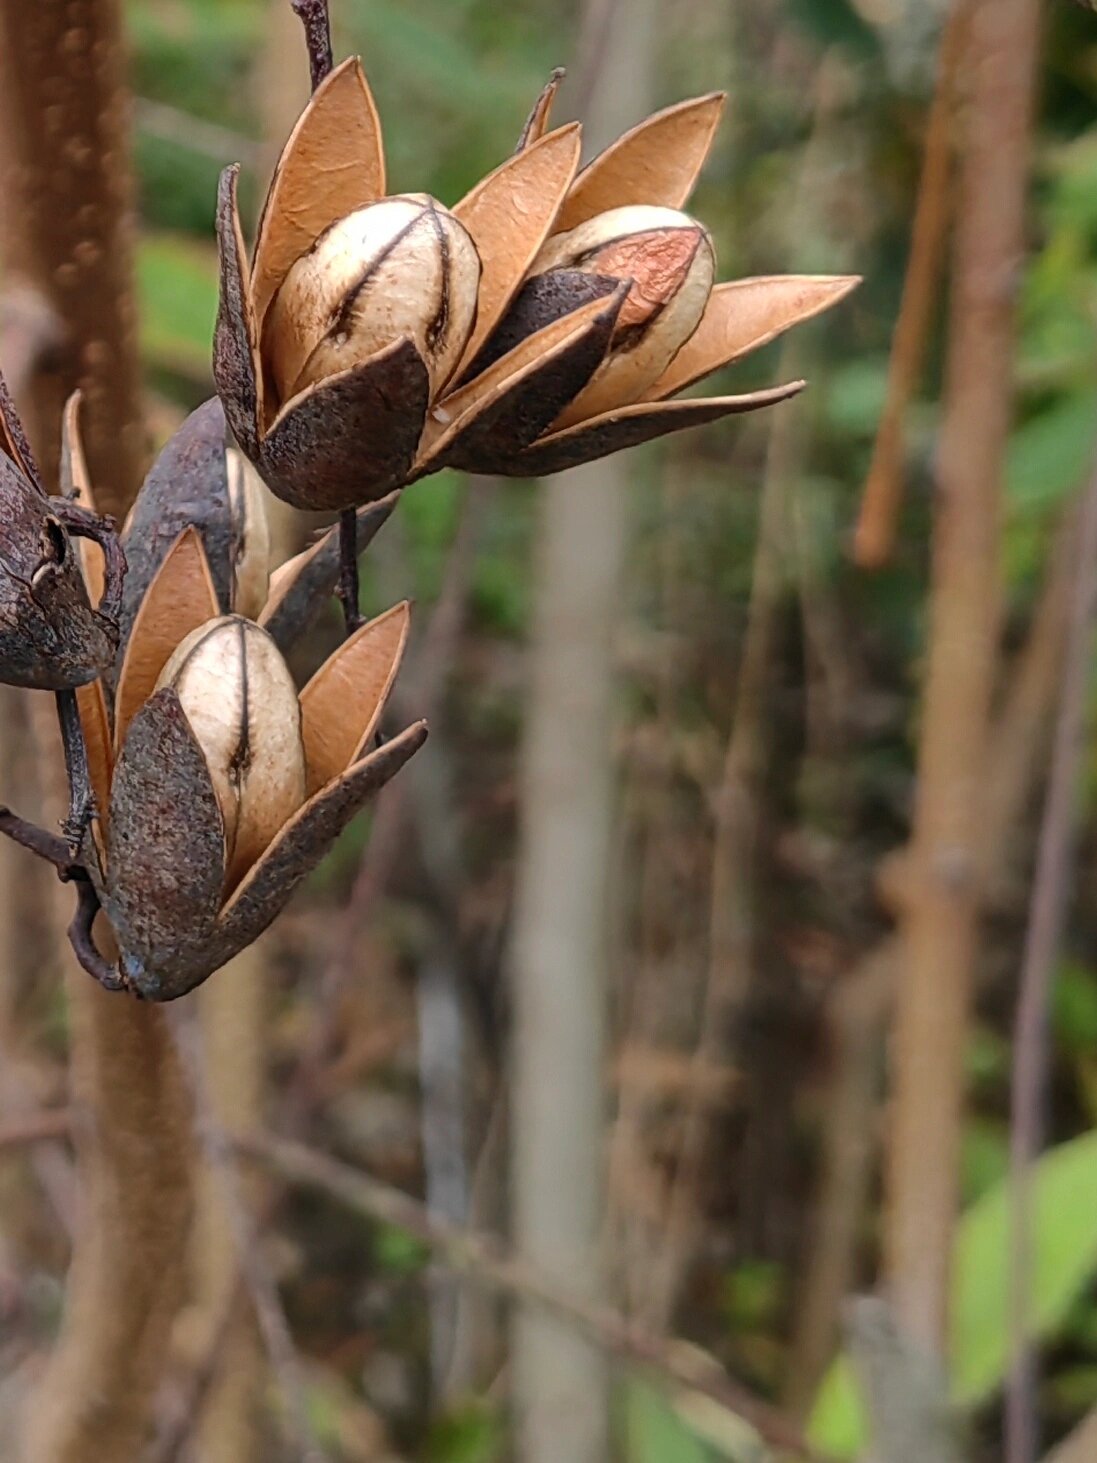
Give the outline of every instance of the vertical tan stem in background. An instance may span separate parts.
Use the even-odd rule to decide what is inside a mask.
[[[904,429],[907,408],[922,371],[943,272],[951,211],[956,86],[973,0],[953,0],[940,43],[936,86],[926,128],[923,164],[912,227],[910,252],[889,362],[886,399],[875,443],[853,545],[854,562],[865,568],[878,568],[892,556],[902,501],[904,469]]]
[[[270,945],[267,939],[247,948],[221,972],[221,979],[208,981],[197,994],[209,1099],[219,1122],[234,1131],[249,1132],[261,1125],[264,1075],[264,1041]],[[266,1370],[250,1308],[239,1310],[224,1345],[223,1360],[206,1400],[200,1435],[202,1457],[209,1463],[247,1463],[260,1457],[259,1403]],[[199,1176],[193,1250],[196,1300],[205,1323],[198,1354],[207,1356],[216,1342],[216,1333],[240,1281],[237,1243],[225,1208],[218,1176],[204,1163]]]
[[[611,732],[615,681],[614,635],[625,546],[629,465],[610,458],[551,480],[543,486],[532,663],[533,679],[525,732],[521,829],[512,967],[514,1011],[512,1106],[512,1175],[515,1241],[523,1257],[589,1299],[598,1299],[605,1285],[601,1240],[605,1167],[604,1095],[609,883],[614,786]],[[608,1371],[603,1355],[559,1321],[522,1307],[513,1334],[513,1395],[517,1427],[516,1454],[525,1463],[603,1463],[610,1457]],[[659,0],[633,0],[616,6],[588,77],[587,144],[596,148],[648,110]]]
[[[1023,224],[1037,58],[1040,0],[980,0],[969,40],[967,130],[961,179],[936,515],[930,629],[913,836],[913,887],[901,923],[904,959],[893,1044],[893,1089],[886,1182],[885,1261],[887,1282],[899,1323],[916,1341],[942,1352],[946,1341],[949,1260],[957,1201],[966,1040],[980,901],[979,846],[984,809],[988,716],[999,629],[999,563],[1002,467],[1011,409],[1014,295],[1023,258]]]
[[[32,1406],[25,1454],[30,1463],[125,1463],[138,1454],[180,1290],[189,1206],[188,1113],[178,1069],[161,1010],[105,993],[75,970],[70,982],[74,1100],[79,1110],[78,1155],[84,1197],[59,1344]],[[58,360],[65,390],[79,384],[86,395],[86,447],[101,504],[122,514],[139,486],[143,455],[132,277],[134,229],[121,8],[115,0],[3,0],[0,4],[0,95],[6,264],[36,287],[54,309],[62,332]],[[34,401],[43,442],[56,443],[58,394]]]

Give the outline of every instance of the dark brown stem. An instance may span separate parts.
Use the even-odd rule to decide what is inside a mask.
[[[74,857],[78,852],[95,811],[95,802],[90,777],[86,745],[81,724],[75,691],[69,689],[56,692],[56,702],[69,788],[69,809],[61,826]]]
[[[1032,1227],[1028,1173],[1041,1144],[1048,1069],[1048,999],[1061,939],[1070,888],[1078,818],[1076,795],[1084,749],[1091,636],[1097,597],[1097,468],[1085,494],[1076,547],[1075,579],[1068,644],[1061,675],[1061,692],[1047,795],[1043,813],[1015,1021],[1014,1064],[1011,1104],[1012,1249],[1010,1271],[1012,1291],[1011,1334],[1013,1362],[1007,1393],[1007,1463],[1034,1463],[1038,1448],[1037,1357],[1028,1341],[1032,1263]]]
[[[954,133],[957,81],[973,0],[954,0],[940,42],[936,86],[926,128],[923,163],[912,226],[910,251],[888,368],[887,391],[853,542],[853,558],[860,567],[879,569],[892,555],[902,504],[906,414],[921,373],[938,304],[952,207]]]
[[[116,992],[130,990],[129,984],[119,970],[100,953],[94,939],[94,923],[100,908],[100,901],[94,887],[84,870],[76,869],[72,876],[77,892],[77,907],[67,932],[70,944],[82,968],[107,991]]]
[[[99,613],[116,627],[121,613],[123,587],[127,566],[125,554],[112,517],[98,515],[70,500],[53,498],[51,502],[51,510],[72,536],[86,538],[96,543],[102,551],[105,561],[105,583],[104,594],[97,608]]]
[[[359,606],[359,583],[356,511],[352,508],[341,513],[339,520],[340,564],[340,579],[337,594],[342,603],[346,632],[348,637],[362,624]]]
[[[71,850],[64,840],[19,816],[6,807],[0,807],[0,833],[53,865],[64,880],[72,876],[74,866]]]
[[[312,87],[314,91],[332,70],[333,60],[329,12],[327,0],[291,0],[292,8],[303,24],[308,52]]]
[[[128,990],[128,985],[115,966],[104,958],[95,944],[93,933],[94,922],[100,908],[98,896],[85,869],[74,861],[72,849],[66,841],[15,814],[8,808],[0,807],[0,833],[54,866],[60,879],[75,886],[78,899],[77,908],[68,930],[69,941],[81,967],[108,991]]]

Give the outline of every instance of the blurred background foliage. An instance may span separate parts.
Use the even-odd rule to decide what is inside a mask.
[[[907,498],[894,562],[874,574],[853,567],[848,548],[885,392],[887,358],[902,285],[942,6],[935,0],[679,0],[665,11],[659,100],[726,87],[730,112],[693,207],[714,231],[724,276],[794,271],[863,273],[864,287],[842,308],[732,373],[737,387],[803,373],[812,388],[782,419],[726,424],[630,456],[634,531],[624,619],[614,1073],[617,1107],[640,1103],[643,1141],[613,1168],[611,1232],[622,1302],[639,1310],[662,1194],[670,1183],[707,956],[713,793],[730,727],[752,592],[761,488],[789,459],[774,641],[757,714],[766,742],[759,831],[749,883],[755,979],[707,1100],[718,1139],[696,1195],[704,1222],[674,1314],[674,1331],[709,1349],[750,1386],[776,1399],[785,1393],[819,1180],[820,1131],[835,1073],[828,1007],[846,975],[889,927],[880,863],[908,831],[927,579],[928,505],[938,421],[940,328],[907,427]],[[140,298],[153,421],[164,427],[209,394],[208,351],[217,295],[211,208],[220,167],[243,159],[254,210],[272,154],[255,76],[272,14],[268,0],[130,0],[141,209]],[[1058,524],[1085,477],[1097,442],[1097,20],[1063,0],[1049,8],[1029,261],[1021,283],[1018,416],[1010,447],[1005,571],[1010,642],[1020,644],[1042,589]],[[444,724],[452,775],[445,808],[461,850],[456,928],[474,1043],[468,1146],[497,1188],[491,1131],[505,1059],[506,1008],[501,976],[514,852],[514,764],[523,703],[534,488],[511,482],[491,487],[469,578],[469,615],[450,668]],[[396,1233],[353,1223],[315,1199],[295,1199],[284,1277],[296,1338],[309,1361],[315,1425],[337,1459],[387,1457],[360,1443],[375,1416],[401,1456],[439,1463],[494,1463],[506,1456],[505,1412],[490,1372],[429,1408],[424,1254]],[[508,153],[549,68],[575,57],[578,6],[546,0],[337,0],[337,52],[360,50],[384,119],[393,190],[426,190],[451,203]],[[1054,1002],[1053,1150],[1040,1165],[1035,1311],[1049,1350],[1041,1400],[1049,1434],[1064,1433],[1097,1399],[1097,929],[1093,917],[1097,840],[1087,824],[1078,903]],[[957,1239],[954,1398],[971,1413],[974,1458],[997,1458],[1004,1367],[1009,1019],[1025,913],[1029,828],[1009,887],[993,908],[970,1058],[972,1101],[965,1151],[965,1219]],[[421,1171],[407,980],[434,917],[413,848],[402,855],[366,938],[370,988],[346,998],[343,1066],[332,1071],[328,1123],[333,1144],[399,1183],[415,1187]],[[442,587],[468,490],[447,474],[413,490],[365,563],[365,594],[377,610],[409,586],[425,623]],[[621,1434],[629,1463],[701,1463],[756,1456],[703,1409],[632,1380],[620,1388]],[[351,883],[365,834],[355,829],[293,914],[278,953],[279,1004],[269,1059],[286,1070],[301,1036],[305,956]],[[841,1363],[825,1380],[815,1434],[836,1456],[854,1456],[861,1432],[849,1373]],[[872,1283],[878,1216],[871,1205],[857,1226],[856,1278]],[[388,1021],[394,1036],[379,1056],[366,1040]]]

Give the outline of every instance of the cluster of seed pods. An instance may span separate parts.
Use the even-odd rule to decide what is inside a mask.
[[[537,100],[514,153],[450,209],[426,193],[387,195],[380,118],[357,57],[333,69],[324,0],[295,0],[305,26],[314,91],[276,166],[249,260],[236,206],[236,167],[222,175],[216,211],[222,276],[212,364],[218,396],[191,415],[154,464],[121,534],[96,512],[80,446],[76,401],[65,411],[61,498],[48,498],[11,402],[0,388],[0,493],[9,530],[0,557],[0,680],[56,691],[73,793],[63,840],[0,810],[0,829],[52,861],[79,892],[70,938],[82,965],[105,986],[157,1001],[176,998],[200,983],[264,930],[356,811],[423,744],[422,722],[379,742],[380,720],[408,637],[406,604],[364,625],[358,617],[357,558],[407,485],[445,467],[512,477],[550,474],[671,432],[786,401],[804,386],[799,380],[743,395],[680,397],[688,387],[840,301],[858,283],[853,277],[769,276],[717,284],[713,238],[685,209],[715,136],[724,97],[707,95],[656,113],[582,168],[579,124],[549,128],[560,72]],[[268,490],[294,507],[339,514],[338,527],[273,573],[264,502]],[[348,638],[300,690],[283,657],[335,591],[343,600]],[[103,907],[121,953],[108,961],[96,946],[91,925]]]

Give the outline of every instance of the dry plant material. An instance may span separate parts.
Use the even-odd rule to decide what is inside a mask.
[[[940,46],[937,81],[926,129],[924,159],[912,227],[911,248],[888,369],[887,392],[854,536],[853,555],[857,565],[876,569],[888,561],[893,550],[902,501],[904,430],[907,407],[922,370],[944,262],[951,209],[956,82],[974,0],[953,0]]]
[[[112,523],[67,498],[50,498],[4,380],[0,376],[0,512],[5,525],[0,543],[0,680],[17,686],[53,690],[56,696],[70,790],[70,805],[64,826],[72,848],[78,847],[95,808],[75,691],[93,681],[111,663],[119,640],[119,611],[126,563]],[[76,536],[96,543],[101,555],[93,597],[72,542]],[[67,414],[66,460],[83,462],[74,399]]]
[[[299,698],[282,656],[335,587],[339,566],[336,531],[281,568],[271,593],[270,542],[260,483],[241,453],[225,443],[225,415],[216,399],[193,412],[153,466],[127,520],[124,537],[135,567],[117,615],[125,631],[120,663],[114,666],[114,641],[102,677],[78,689],[73,714],[99,816],[81,838],[79,864],[56,838],[5,812],[0,829],[46,859],[77,887],[78,909],[69,936],[81,965],[109,990],[128,989],[150,1000],[171,999],[193,988],[260,935],[364,802],[397,771],[426,737],[419,722],[375,750],[372,744],[407,641],[408,606],[404,604],[364,626],[321,668]],[[70,408],[63,442],[63,478],[90,505],[94,499]],[[102,957],[91,930],[99,905],[105,905],[121,947],[117,962]],[[385,502],[362,511],[358,544],[363,546],[392,510]],[[101,566],[89,558],[84,571],[93,579]]]
[[[8,684],[55,691],[70,690],[93,680],[111,663],[118,641],[118,614],[124,565],[114,537],[112,523],[63,498],[49,498],[15,409],[0,377],[0,520],[4,525],[0,543],[0,680]],[[91,537],[110,550],[110,577],[103,603],[91,602],[72,537]]]
[[[214,354],[214,375],[235,437],[275,492],[295,506],[345,511],[445,466],[516,476],[551,473],[693,424],[773,404],[801,390],[800,382],[739,396],[671,403],[671,394],[840,300],[856,279],[768,279],[713,291],[714,260],[708,231],[682,212],[711,145],[724,100],[718,94],[668,108],[630,131],[577,176],[581,135],[577,123],[546,132],[556,80],[550,83],[527,124],[521,148],[450,210],[424,194],[386,197],[381,124],[359,60],[350,57],[322,80],[285,146],[265,204],[249,266],[236,206],[236,168],[222,176],[218,214],[222,290]]]
[[[427,729],[419,722],[373,751],[369,747],[403,652],[408,612],[405,604],[359,629],[324,665],[298,698],[280,651],[267,630],[242,616],[221,614],[204,550],[195,528],[185,530],[154,576],[137,614],[117,685],[113,757],[95,766],[97,782],[109,788],[108,817],[85,846],[91,880],[119,938],[122,954],[115,970],[97,972],[103,982],[159,1001],[185,994],[257,937],[284,906],[297,884],[315,867],[347,822],[423,743]]]

